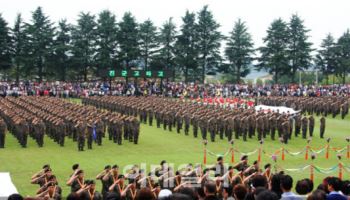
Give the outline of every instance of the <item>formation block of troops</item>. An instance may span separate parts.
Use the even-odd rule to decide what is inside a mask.
[[[340,114],[343,120],[348,113],[349,109],[349,98],[340,96],[320,97],[294,97],[290,96],[286,97],[281,97],[272,96],[268,97],[262,97],[257,99],[259,105],[260,104],[272,106],[284,106],[292,108],[296,110],[301,110],[302,114],[307,113],[312,116],[315,112],[316,116],[323,115],[327,117],[327,115],[332,115],[333,118]]]
[[[78,151],[83,151],[85,146],[86,140],[88,149],[92,149],[92,145],[94,141],[99,145],[102,145],[102,138],[105,137],[105,132],[108,131],[108,138],[121,146],[123,138],[137,144],[140,130],[140,124],[136,117],[106,111],[102,111],[92,106],[85,106],[71,103],[61,99],[50,97],[23,96],[18,98],[12,97],[0,98],[0,116],[5,120],[0,120],[0,147],[4,146],[6,126],[9,130],[17,139],[22,147],[26,147],[28,135],[36,141],[39,147],[43,146],[45,134],[61,146],[64,146],[65,137],[67,136],[78,142]]]
[[[189,135],[191,125],[194,138],[198,136],[199,131],[203,140],[207,140],[209,134],[210,139],[213,143],[218,135],[221,140],[225,137],[230,141],[234,138],[237,139],[241,138],[245,141],[257,135],[256,139],[261,140],[269,135],[273,141],[278,137],[282,139],[286,144],[292,137],[293,129],[295,132],[295,136],[298,137],[302,129],[302,138],[307,138],[307,130],[309,130],[309,135],[312,136],[315,124],[315,120],[312,116],[308,118],[300,116],[295,117],[288,113],[268,112],[260,111],[256,112],[253,108],[249,109],[240,108],[236,109],[219,107],[220,106],[194,104],[190,102],[184,102],[166,98],[158,97],[137,97],[107,96],[99,97],[86,97],[81,101],[86,105],[92,105],[101,109],[105,109],[126,115],[135,117],[139,116],[141,123],[148,124],[153,127],[153,119],[155,119],[157,128],[162,128],[165,130],[173,131],[173,127],[179,133],[184,130],[185,135]],[[325,118],[322,118],[323,127],[322,138],[325,130]]]

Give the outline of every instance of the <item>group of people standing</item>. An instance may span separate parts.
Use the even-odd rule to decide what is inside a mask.
[[[125,115],[140,117],[140,122],[152,126],[155,119],[157,129],[163,126],[163,129],[171,131],[175,129],[178,134],[183,130],[185,135],[189,135],[190,127],[192,127],[193,136],[198,137],[199,132],[204,140],[209,139],[214,142],[217,136],[221,139],[227,138],[228,141],[241,138],[245,141],[257,135],[256,140],[260,140],[270,135],[272,141],[277,138],[276,133],[286,144],[292,137],[292,132],[297,138],[301,133],[303,138],[307,138],[307,132],[309,132],[309,136],[313,136],[315,124],[315,120],[313,116],[308,117],[299,115],[293,115],[287,112],[283,113],[271,111],[260,110],[256,111],[253,107],[249,109],[225,107],[213,105],[205,105],[168,98],[158,97],[136,97],[104,96],[102,97],[97,96],[93,97],[82,98],[83,104],[88,105],[92,105],[101,109],[105,109]],[[320,137],[324,138],[326,120],[324,116],[320,118]]]
[[[51,97],[23,96],[18,98],[12,97],[0,98],[0,115],[4,120],[0,122],[0,145],[3,145],[5,140],[6,128],[1,128],[6,126],[11,133],[17,138],[22,147],[27,147],[28,135],[36,141],[39,147],[42,147],[44,143],[44,134],[48,136],[61,146],[64,146],[65,136],[77,141],[79,151],[83,151],[86,142],[88,149],[92,149],[92,145],[95,140],[97,145],[102,145],[102,141],[108,126],[109,139],[114,141],[115,143],[122,144],[122,133],[125,140],[138,144],[140,125],[137,118],[107,111],[102,111],[90,106],[85,106],[72,103],[65,100]]]
[[[296,193],[292,192],[293,186],[293,177],[267,163],[262,168],[260,163],[256,160],[250,165],[248,161],[248,156],[242,156],[239,162],[232,165],[225,163],[223,157],[218,157],[215,164],[203,166],[199,164],[194,165],[190,163],[177,168],[163,160],[158,166],[153,166],[148,173],[147,168],[141,168],[137,165],[122,169],[117,165],[106,165],[101,172],[93,178],[88,179],[83,169],[77,164],[73,165],[71,174],[65,184],[70,187],[70,192],[65,192],[67,197],[63,198],[63,193],[54,174],[49,165],[44,165],[43,168],[32,176],[31,183],[36,184],[40,186],[36,193],[36,198],[59,200],[64,199],[71,200],[188,200],[280,200],[301,200],[305,199],[312,200],[341,199],[347,200],[350,196],[350,180],[342,180],[336,177],[327,177],[318,185],[311,180],[306,178],[299,180],[295,183],[295,189]],[[96,181],[100,181],[102,186],[100,191],[96,186]]]
[[[306,113],[310,115],[316,114],[318,116],[322,115],[326,117],[331,114],[333,118],[340,114],[343,120],[349,111],[349,98],[345,96],[308,97],[297,97],[289,96],[285,97],[271,96],[268,97],[263,97],[257,98],[257,103],[260,104],[272,106],[284,106],[292,108],[296,110],[300,110],[302,114]]]

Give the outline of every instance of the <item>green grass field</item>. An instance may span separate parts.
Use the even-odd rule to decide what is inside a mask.
[[[105,138],[102,146],[94,145],[92,150],[86,150],[83,152],[77,152],[77,144],[70,139],[66,139],[65,147],[61,147],[46,137],[43,148],[38,148],[34,140],[29,139],[27,148],[21,148],[14,137],[8,133],[6,139],[5,149],[0,149],[0,172],[10,172],[13,181],[20,193],[25,195],[33,196],[39,185],[34,185],[30,184],[30,179],[33,173],[37,172],[45,164],[50,164],[63,189],[64,195],[67,195],[70,189],[64,185],[72,171],[71,166],[75,163],[79,163],[81,168],[85,170],[86,179],[94,179],[97,174],[101,171],[106,164],[117,164],[121,167],[131,164],[138,164],[145,163],[149,166],[151,164],[157,164],[164,159],[171,163],[177,165],[189,163],[201,163],[203,160],[203,146],[201,139],[192,137],[192,131],[189,136],[167,131],[146,125],[142,125],[138,146],[124,141],[121,147]],[[350,128],[349,129],[350,116],[343,120],[338,117],[334,119],[328,117],[326,124],[326,132],[325,137],[332,137],[331,145],[335,147],[342,147],[346,146],[345,138],[349,136]],[[286,161],[281,161],[280,155],[278,158],[278,164],[286,168],[296,168],[311,163],[311,159],[304,161],[304,154],[294,157],[290,156],[286,154]],[[333,166],[338,163],[335,152],[331,151],[329,160],[325,160],[325,153],[320,154],[313,163],[321,167],[325,168]],[[235,148],[245,152],[251,151],[259,147],[259,143],[255,138],[247,142],[244,142],[240,140],[235,142]],[[218,153],[224,153],[230,146],[227,140],[218,140],[214,143],[208,143],[208,149],[213,152]],[[293,138],[286,147],[291,151],[298,151],[305,147],[307,141],[300,138]],[[315,136],[310,146],[318,148],[324,146],[326,143],[325,139],[319,139],[319,119],[316,118]],[[264,147],[266,152],[271,153],[282,146],[278,141],[271,141],[269,138],[265,140]],[[309,176],[309,169],[301,172],[294,172],[290,173],[295,180]],[[325,177],[325,174],[320,174],[316,172],[315,177],[316,184],[320,183],[321,179]],[[272,159],[266,155],[262,155],[262,165],[268,162],[272,163]],[[208,155],[208,164],[213,164],[216,158],[213,156]],[[345,158],[345,152],[342,160],[345,164],[350,165],[350,160]],[[257,154],[250,156],[249,163],[257,159]],[[349,172],[344,172],[344,178],[350,178]],[[236,152],[235,157],[236,163],[240,156]],[[226,162],[230,162],[230,155],[226,157]],[[101,188],[100,182],[97,181],[97,188]],[[338,172],[329,175],[337,176]]]

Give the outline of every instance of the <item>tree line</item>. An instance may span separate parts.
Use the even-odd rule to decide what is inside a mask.
[[[99,72],[111,69],[124,69],[169,70],[173,71],[173,78],[180,77],[185,81],[197,81],[204,82],[206,75],[213,75],[221,73],[228,77],[231,82],[240,83],[245,76],[249,74],[252,67],[262,70],[267,70],[273,77],[275,83],[279,83],[281,77],[288,77],[291,82],[297,82],[297,72],[318,69],[325,75],[334,75],[340,77],[344,83],[350,70],[350,33],[348,29],[340,38],[336,39],[329,33],[318,50],[313,49],[308,34],[310,30],[305,27],[304,22],[298,15],[292,15],[288,22],[278,18],[270,24],[263,39],[263,45],[255,50],[253,41],[245,22],[239,19],[233,24],[232,32],[225,35],[219,31],[220,25],[215,19],[208,6],[204,6],[198,13],[187,11],[183,17],[181,26],[177,27],[171,18],[164,22],[161,27],[156,27],[150,18],[139,24],[131,12],[126,12],[118,22],[114,13],[106,9],[96,15],[86,12],[81,12],[75,25],[69,23],[64,19],[56,23],[52,22],[39,6],[33,13],[31,19],[28,23],[18,13],[13,27],[9,27],[4,18],[0,14],[0,70],[3,78],[16,80],[27,79],[34,79],[38,81],[48,80],[75,81],[104,76]]]

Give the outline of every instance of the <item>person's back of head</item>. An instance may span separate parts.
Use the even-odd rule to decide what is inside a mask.
[[[235,200],[241,200],[245,199],[246,196],[248,192],[247,188],[242,184],[239,184],[235,186],[233,190]]]
[[[267,186],[268,186],[266,177],[262,175],[257,175],[252,178],[252,183],[253,187],[257,188],[258,187],[263,187],[267,188]]]
[[[271,179],[271,191],[273,191],[276,195],[277,193],[277,195],[280,199],[283,192],[281,188],[281,178],[285,175],[283,175],[279,173],[278,174],[274,174]]]
[[[278,200],[280,199],[274,192],[267,190],[265,190],[263,191],[258,194],[257,195],[255,199],[256,200]]]
[[[67,196],[67,200],[80,200],[81,199],[79,195],[80,194],[75,193],[71,193]]]
[[[180,188],[177,193],[188,195],[192,200],[194,200],[198,199],[198,198],[193,188],[187,187],[182,187],[184,188]]]
[[[328,187],[327,187],[330,192],[333,191],[340,191],[342,186],[342,183],[340,179],[336,177],[331,177],[328,181]]]
[[[135,200],[155,200],[155,197],[151,190],[147,188],[144,188],[140,190],[136,196]]]
[[[216,185],[214,181],[209,181],[205,184],[204,189],[204,191],[207,197],[209,195],[214,195],[216,192]]]
[[[119,194],[115,192],[111,192],[110,194],[109,192],[105,200],[121,200],[121,198]]]
[[[289,191],[291,190],[293,185],[293,181],[292,177],[288,175],[284,175],[281,180],[281,189],[285,191]]]
[[[191,197],[185,194],[177,193],[172,194],[169,198],[169,200],[192,200]]]
[[[350,181],[348,180],[344,181],[342,183],[342,189],[341,190],[344,195],[350,196]]]
[[[307,200],[326,200],[327,196],[326,192],[322,190],[316,189],[318,190],[316,190],[310,194],[307,198]]]
[[[297,182],[295,188],[296,192],[300,195],[305,195],[309,193],[309,191],[310,191],[308,182],[305,180],[300,180],[298,181]]]
[[[19,194],[13,194],[9,196],[8,199],[9,200],[23,200],[23,197]]]

